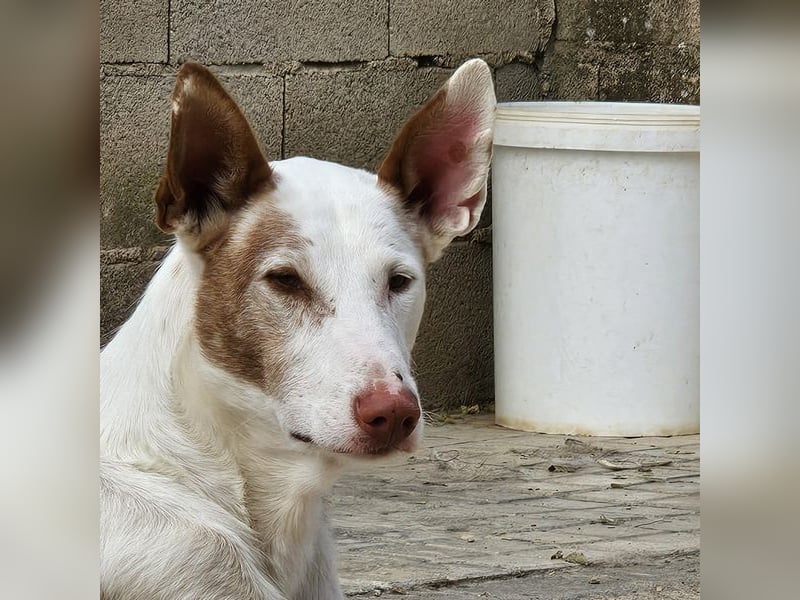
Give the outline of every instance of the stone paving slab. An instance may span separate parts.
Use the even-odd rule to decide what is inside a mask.
[[[415,589],[396,588],[385,592],[372,592],[367,595],[374,597],[379,593],[382,597],[400,600],[427,600],[431,599],[464,600],[486,599],[519,600],[603,600],[612,598],[618,600],[695,600],[700,597],[699,554],[674,556],[655,560],[649,565],[572,567],[538,571],[517,577],[483,580],[472,580],[446,585],[435,584]]]
[[[420,599],[443,587],[468,585],[458,598],[478,597],[472,592],[500,598],[516,598],[505,579],[567,569],[559,577],[575,570],[575,565],[552,557],[557,553],[581,552],[589,564],[578,569],[636,565],[644,573],[662,563],[665,557],[699,554],[699,435],[664,438],[594,438],[526,433],[496,427],[490,414],[460,418],[454,423],[427,426],[425,445],[416,453],[357,466],[340,480],[331,499],[333,524],[338,543],[342,584],[349,595],[420,591]],[[596,462],[601,457],[615,462],[668,463],[639,470],[612,470]],[[634,599],[636,591],[628,586],[618,592]]]

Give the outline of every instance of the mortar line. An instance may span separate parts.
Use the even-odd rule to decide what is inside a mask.
[[[387,58],[391,57],[391,30],[390,26],[391,4],[391,0],[387,0]]]
[[[282,77],[282,116],[281,139],[281,145],[280,156],[281,160],[285,159],[285,148],[286,126],[286,114],[287,110],[286,103],[286,80],[287,76],[284,74]]]
[[[168,65],[171,64],[171,16],[172,12],[171,7],[171,0],[167,0],[167,8],[168,12],[167,17],[167,54],[166,61]]]

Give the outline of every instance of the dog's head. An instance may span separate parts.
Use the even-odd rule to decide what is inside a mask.
[[[193,63],[181,67],[172,98],[172,123],[167,165],[155,196],[158,226],[175,234],[197,259],[201,274],[196,306],[196,335],[205,358],[234,377],[263,391],[264,405],[249,408],[273,413],[282,431],[299,446],[350,454],[383,454],[393,449],[412,450],[421,436],[421,412],[416,384],[411,372],[411,351],[424,307],[426,268],[453,239],[474,229],[485,203],[495,102],[490,70],[482,60],[472,60],[463,65],[400,132],[376,174],[302,157],[268,164],[241,110],[207,69]]]

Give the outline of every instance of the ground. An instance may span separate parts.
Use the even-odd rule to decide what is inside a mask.
[[[342,583],[348,596],[379,596],[412,599],[434,598],[557,599],[699,599],[699,435],[664,438],[593,438],[525,433],[496,427],[490,414],[435,421],[427,428],[425,445],[415,454],[399,456],[388,462],[364,464],[343,476],[331,497],[332,519],[339,548]]]

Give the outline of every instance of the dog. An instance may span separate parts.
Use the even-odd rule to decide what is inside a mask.
[[[189,62],[179,70],[171,100],[171,128],[166,167],[155,194],[157,225],[176,239],[133,314],[101,352],[101,595],[108,600],[153,599],[342,599],[332,539],[321,502],[346,462],[416,449],[423,433],[419,396],[411,367],[411,351],[423,312],[426,269],[453,239],[476,227],[486,200],[495,104],[491,71],[477,58],[463,64],[400,131],[376,174],[306,157],[267,162],[243,113],[208,68]]]

